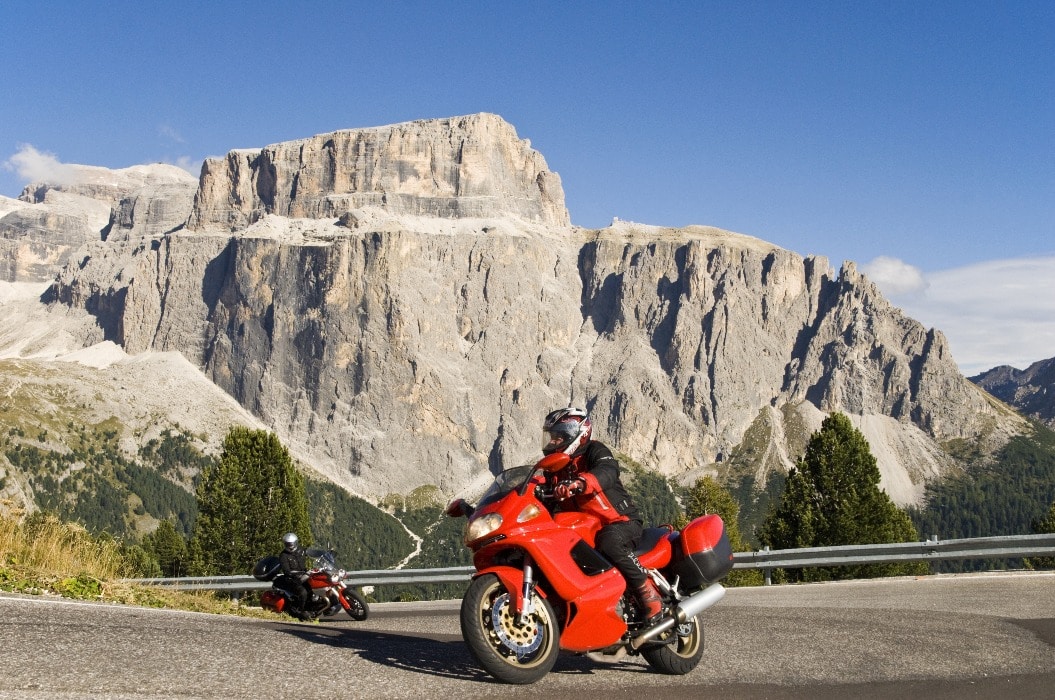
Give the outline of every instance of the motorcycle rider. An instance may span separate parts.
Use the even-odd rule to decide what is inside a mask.
[[[605,443],[591,439],[592,426],[586,410],[570,407],[551,411],[543,422],[543,453],[547,455],[562,451],[571,457],[571,462],[558,472],[548,475],[547,484],[553,487],[559,510],[575,510],[596,515],[604,525],[596,536],[596,548],[609,559],[621,573],[640,604],[644,622],[652,622],[662,613],[663,603],[658,589],[633,552],[643,533],[642,518],[619,476],[619,463]]]
[[[282,536],[283,550],[279,555],[281,570],[289,584],[289,590],[293,598],[293,615],[301,620],[308,620],[312,617],[306,612],[308,599],[311,594],[307,583],[309,578],[307,571],[306,552],[300,545],[298,536],[293,531]]]

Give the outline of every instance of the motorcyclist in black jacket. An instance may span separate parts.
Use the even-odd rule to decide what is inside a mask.
[[[279,556],[281,571],[286,576],[291,594],[294,598],[293,612],[298,619],[305,620],[312,618],[306,611],[307,602],[311,594],[307,583],[309,578],[307,571],[306,552],[300,545],[298,536],[292,532],[283,535],[283,550]]]

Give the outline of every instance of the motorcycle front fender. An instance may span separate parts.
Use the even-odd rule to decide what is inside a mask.
[[[499,578],[502,585],[509,594],[514,608],[518,613],[523,612],[523,571],[516,568],[505,566],[495,566],[479,570],[473,577],[474,579],[487,574],[492,574]],[[542,595],[541,591],[537,592]]]

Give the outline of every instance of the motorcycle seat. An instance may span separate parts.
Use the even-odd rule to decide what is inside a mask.
[[[669,561],[671,553],[671,544],[668,535],[674,530],[670,525],[645,528],[634,553],[645,568],[658,568],[664,565]]]
[[[290,577],[284,574],[280,574],[273,579],[272,584],[273,587],[284,591],[291,594],[294,590],[294,580]]]

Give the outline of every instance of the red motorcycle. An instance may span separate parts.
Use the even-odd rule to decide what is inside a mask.
[[[536,464],[512,468],[500,474],[475,508],[459,498],[446,507],[447,515],[468,518],[464,541],[473,550],[476,573],[462,601],[460,616],[461,632],[474,658],[496,679],[515,684],[533,683],[549,673],[561,649],[586,654],[597,661],[617,661],[629,655],[641,655],[655,671],[679,675],[692,672],[702,657],[704,646],[700,613],[721,600],[726,589],[718,583],[733,567],[733,555],[722,519],[716,515],[700,516],[679,532],[671,526],[646,528],[636,553],[664,597],[664,614],[645,626],[636,602],[619,571],[593,547],[601,523],[595,516],[577,512],[553,512],[554,496],[545,488],[545,472],[557,472],[568,464],[569,456],[554,452]]]
[[[324,616],[332,616],[343,610],[356,621],[366,620],[369,614],[369,606],[364,597],[351,586],[343,583],[346,572],[336,566],[334,553],[328,550],[308,549],[306,555],[314,559],[314,567],[307,572],[310,595],[304,611],[297,610],[294,602],[295,598],[289,577],[281,572],[281,566],[278,556],[270,556],[260,560],[254,567],[253,576],[259,580],[273,583],[272,587],[261,594],[261,604],[263,608],[279,613],[285,612],[290,613],[305,612],[314,619]]]

